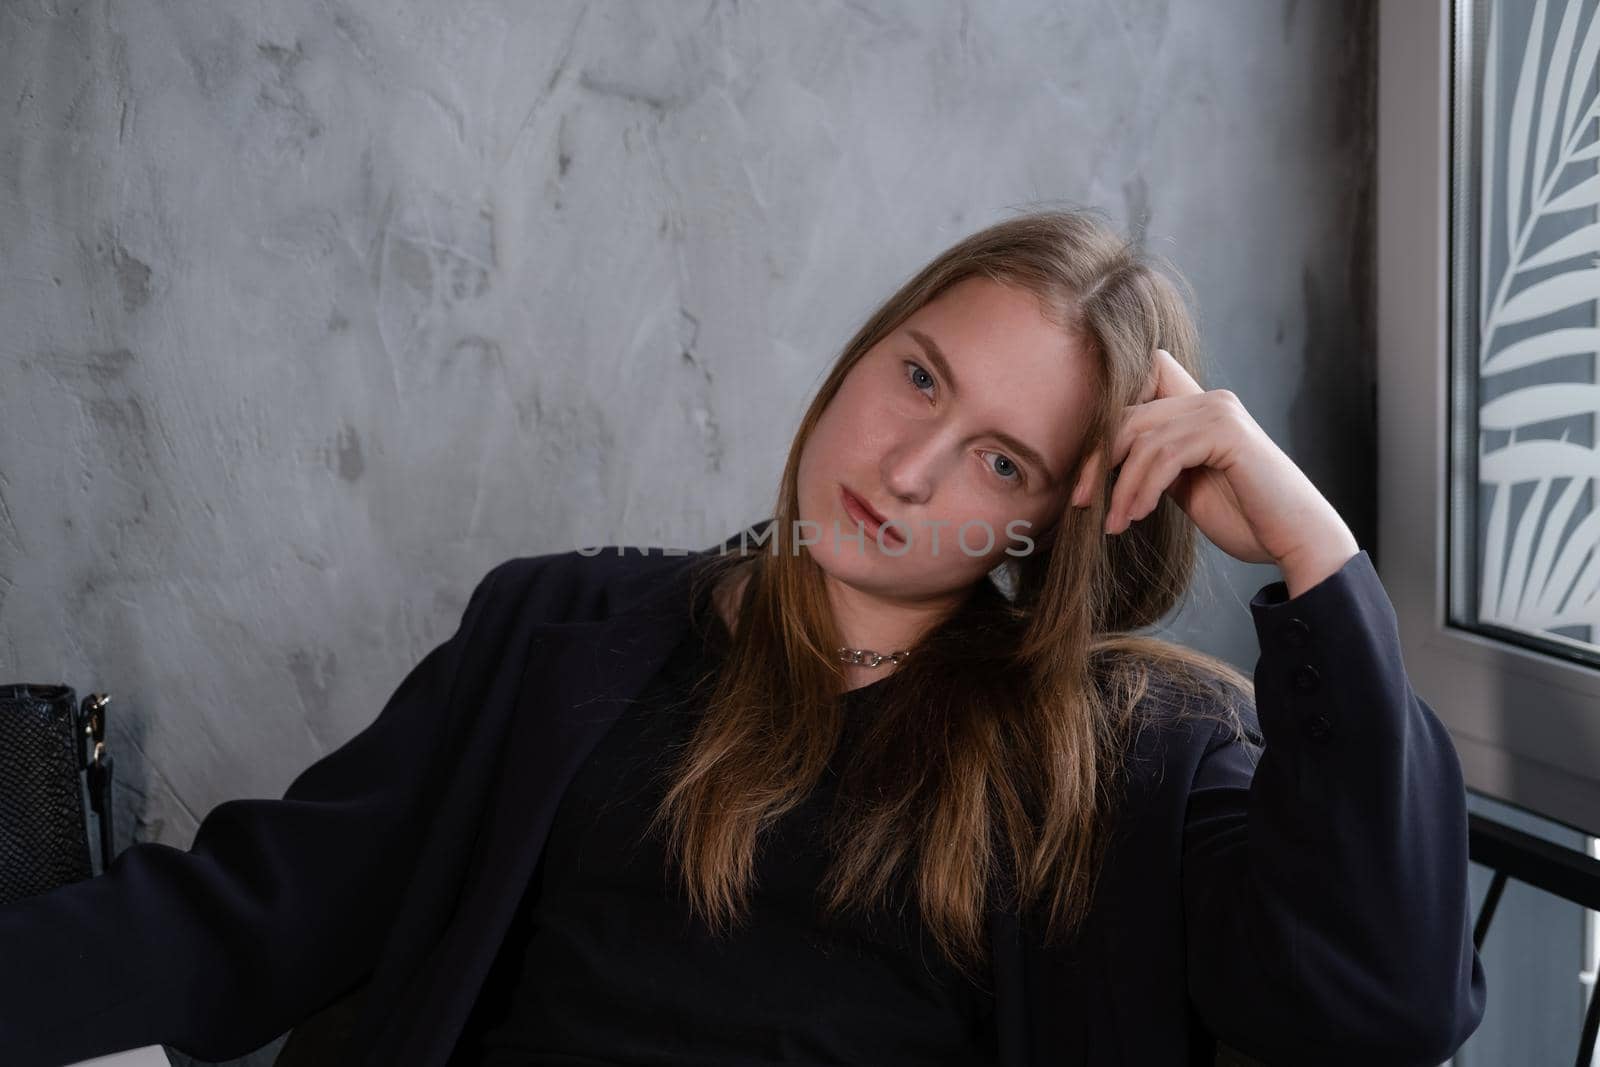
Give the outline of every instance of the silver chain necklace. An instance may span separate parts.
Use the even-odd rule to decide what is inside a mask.
[[[841,648],[837,650],[841,662],[875,668],[884,662],[890,662],[898,665],[910,655],[908,650],[899,650],[886,655],[867,649]]]

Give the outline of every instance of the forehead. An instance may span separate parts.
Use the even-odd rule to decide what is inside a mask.
[[[1084,368],[1077,339],[1046,317],[1038,298],[1026,289],[975,276],[958,282],[907,318],[901,329],[916,328],[933,335],[953,364],[983,368],[995,374],[1017,371],[1083,372]]]

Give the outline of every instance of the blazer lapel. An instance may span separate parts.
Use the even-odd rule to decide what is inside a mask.
[[[531,877],[562,795],[588,754],[664,663],[688,626],[688,563],[705,553],[695,553],[649,574],[644,594],[629,609],[595,622],[535,625],[495,790],[485,813],[485,825],[473,849],[459,902],[427,969],[417,1003],[429,1006],[425,1016],[391,1021],[410,1030],[391,1046],[407,1063],[442,1064],[448,1060]]]

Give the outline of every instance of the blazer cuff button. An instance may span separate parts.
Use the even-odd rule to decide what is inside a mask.
[[[1303,620],[1297,617],[1289,618],[1283,625],[1282,630],[1283,641],[1291,647],[1298,648],[1306,647],[1309,643],[1311,633],[1309,625]]]
[[[1291,681],[1293,686],[1297,691],[1309,693],[1316,690],[1320,685],[1320,676],[1314,667],[1309,664],[1302,664],[1294,670]]]

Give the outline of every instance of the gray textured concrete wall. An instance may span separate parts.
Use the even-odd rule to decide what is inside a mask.
[[[1102,206],[1193,278],[1216,385],[1230,386],[1334,500],[1372,552],[1370,21],[1366,3],[548,3],[78,3],[13,0],[0,14],[0,677],[111,691],[120,837],[187,846],[203,813],[229,797],[278,795],[300,770],[362,728],[414,661],[451,632],[476,578],[504,557],[609,542],[704,545],[765,514],[791,431],[825,367],[870,307],[937,250],[1013,208],[1064,200]],[[1212,558],[1213,569],[1172,632],[1249,668],[1257,651],[1244,600],[1277,572]]]

